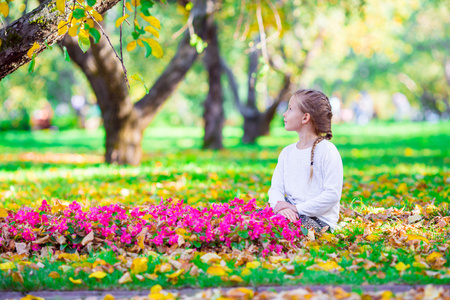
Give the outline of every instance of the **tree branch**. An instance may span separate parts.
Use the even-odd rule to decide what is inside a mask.
[[[41,4],[34,10],[13,22],[8,26],[0,31],[0,38],[2,42],[0,49],[0,64],[2,67],[0,71],[0,80],[31,60],[27,53],[35,42],[39,44],[40,48],[35,51],[37,55],[47,48],[44,44],[45,39],[51,45],[62,40],[65,35],[58,36],[58,25],[61,20],[66,20],[70,10],[66,10],[66,14],[63,14],[56,9],[56,0],[48,0]],[[120,0],[101,0],[93,7],[96,11],[102,14],[117,4]]]

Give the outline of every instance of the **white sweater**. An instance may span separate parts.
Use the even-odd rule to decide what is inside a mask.
[[[316,217],[328,224],[333,232],[337,224],[339,217],[340,201],[343,183],[343,167],[341,157],[337,149],[334,144],[326,140],[322,140],[315,148],[313,168],[313,178],[309,184],[310,171],[311,147],[306,149],[300,150],[296,148],[296,143],[289,145],[282,150],[279,156],[277,165],[274,171],[271,184],[269,191],[269,203],[272,208],[276,205],[278,201],[285,201],[286,196],[295,205],[299,213],[311,217]]]

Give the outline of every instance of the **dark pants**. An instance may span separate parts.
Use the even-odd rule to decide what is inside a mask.
[[[322,230],[326,227],[327,227],[326,231],[330,231],[330,226],[316,217],[310,217],[302,214],[298,214],[298,216],[302,223],[302,226],[304,226],[309,229],[313,229],[317,232],[323,231]],[[294,205],[286,196],[284,200],[290,204]],[[263,209],[258,209],[255,211],[259,211]]]

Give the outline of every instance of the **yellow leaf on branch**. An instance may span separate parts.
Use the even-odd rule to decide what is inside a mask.
[[[58,35],[62,35],[66,33],[68,31],[68,27],[67,25],[69,22],[62,20],[58,25]]]
[[[62,13],[64,14],[65,12],[66,5],[65,0],[56,0],[56,6],[57,10],[58,10]]]
[[[151,38],[146,38],[145,41],[149,44],[152,49],[152,55],[153,55],[157,58],[162,58],[163,56],[163,51],[161,47],[158,42]]]
[[[159,38],[159,32],[151,26],[147,26],[143,29],[146,31],[154,35],[155,37]]]
[[[140,16],[151,25],[159,29],[161,28],[160,23],[160,21],[156,18],[152,16],[146,16],[142,13],[141,12]]]
[[[98,22],[102,21],[103,19],[102,15],[97,12],[98,11],[93,10],[90,14],[92,15],[94,19]]]
[[[30,59],[32,57],[34,52],[35,52],[35,50],[39,49],[40,46],[35,41],[32,47],[31,47],[27,53],[27,55]]]
[[[126,8],[131,12],[133,12],[134,11],[131,6],[129,2],[126,3]]]
[[[132,42],[128,43],[127,48],[126,46],[127,51],[131,51],[135,49],[137,44],[136,41],[130,41]]]
[[[115,24],[115,25],[117,28],[121,26],[121,25],[125,20],[125,19],[129,17],[129,16],[130,15],[126,14],[118,19],[117,20]]]
[[[7,3],[5,2],[1,2],[0,5],[0,13],[5,17],[7,17],[9,14],[9,7]]]

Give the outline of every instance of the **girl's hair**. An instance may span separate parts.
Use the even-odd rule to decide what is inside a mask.
[[[293,94],[299,106],[300,110],[304,113],[309,113],[311,122],[314,130],[318,137],[315,141],[312,147],[311,153],[310,176],[309,182],[312,180],[313,172],[313,161],[315,148],[318,143],[324,139],[329,140],[332,138],[331,123],[332,115],[333,117],[331,106],[329,100],[326,95],[319,91],[310,89],[300,89]]]

